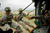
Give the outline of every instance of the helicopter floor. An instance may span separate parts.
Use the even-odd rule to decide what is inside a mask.
[[[33,31],[35,32],[33,33],[47,33],[48,29],[47,27],[42,27]],[[37,30],[37,31],[36,32],[36,30]]]

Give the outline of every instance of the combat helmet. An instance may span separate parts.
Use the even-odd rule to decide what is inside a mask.
[[[4,9],[6,12],[11,11],[10,7],[5,7],[5,9]]]
[[[22,8],[21,8],[17,11],[22,12],[23,12]]]

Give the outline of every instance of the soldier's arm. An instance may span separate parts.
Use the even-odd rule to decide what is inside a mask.
[[[27,16],[24,12],[23,15],[25,18]]]
[[[16,20],[16,16],[13,16],[13,20]]]
[[[14,14],[11,16],[13,16],[13,20],[15,20],[15,18],[16,18]]]
[[[37,18],[35,17],[31,16],[33,17],[27,16],[28,19],[32,19]]]
[[[28,14],[30,13],[25,14],[24,12],[25,17],[26,16],[30,15]]]
[[[18,17],[19,16],[13,16],[13,20],[17,21]]]
[[[30,17],[29,15],[28,17],[29,13],[27,14],[23,13],[24,17],[29,18],[27,19],[32,19],[34,17],[32,16]]]
[[[5,20],[5,15],[3,15],[0,20],[0,25],[4,26],[3,25]]]
[[[41,19],[45,17],[42,15],[38,15],[40,16],[27,16],[28,19]]]
[[[5,16],[4,14],[1,18],[3,21],[7,18]]]

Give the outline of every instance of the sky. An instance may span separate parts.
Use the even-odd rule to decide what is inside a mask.
[[[32,0],[0,0],[1,6],[0,5],[0,10],[4,10],[5,7],[10,7],[12,11],[13,10],[18,10],[20,8],[24,9],[24,8],[32,2]],[[25,10],[31,10],[35,9],[34,4],[34,3]]]

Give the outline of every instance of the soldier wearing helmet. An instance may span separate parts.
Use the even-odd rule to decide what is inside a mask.
[[[15,28],[19,33],[23,33],[23,31],[21,29],[18,24],[16,24],[15,22],[12,22],[12,19],[13,19],[13,14],[11,13],[11,10],[10,7],[6,7],[4,10],[5,10],[5,14],[2,17],[1,19],[2,19],[2,21],[3,23],[2,24],[6,24],[4,26],[5,29],[4,30],[7,30],[8,25],[9,27],[12,27]],[[14,17],[14,18],[16,18]],[[15,20],[15,19],[14,20]]]
[[[28,13],[26,16],[25,12],[24,14],[22,8],[19,9],[19,13],[20,14],[16,15],[16,21],[19,21],[17,23],[21,24],[26,30],[30,32],[30,31],[26,25],[24,24],[26,24],[31,27],[34,28],[34,26],[25,20],[21,19],[24,17],[27,17]]]

